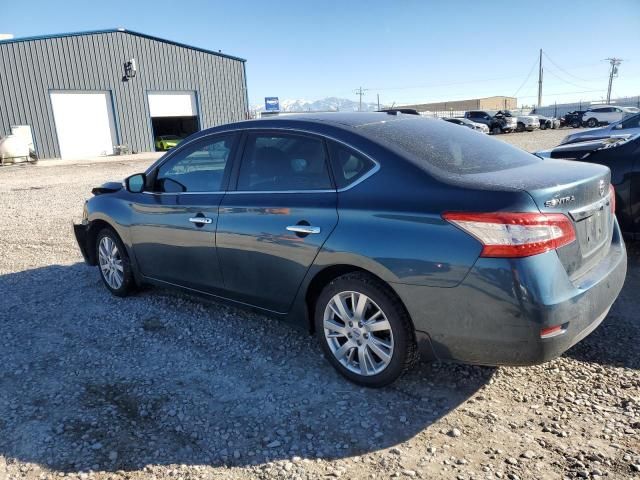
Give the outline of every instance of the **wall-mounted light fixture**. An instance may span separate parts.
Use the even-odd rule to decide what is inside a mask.
[[[123,80],[123,81],[127,81],[135,77],[137,72],[136,60],[133,58],[124,64],[125,74]]]

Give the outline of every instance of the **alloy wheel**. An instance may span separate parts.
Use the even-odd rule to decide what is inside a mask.
[[[104,279],[108,286],[117,291],[122,286],[124,279],[124,269],[121,255],[116,244],[112,238],[106,236],[101,238],[98,251],[100,268]]]
[[[353,291],[345,291],[334,295],[325,307],[323,322],[325,339],[334,357],[348,370],[359,375],[370,376],[381,373],[390,363],[393,357],[394,347],[393,333],[387,317],[380,307],[370,298],[365,294]]]

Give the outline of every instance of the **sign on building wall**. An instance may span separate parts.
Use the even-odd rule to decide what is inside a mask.
[[[265,110],[268,112],[275,112],[279,111],[279,98],[277,97],[265,97]]]

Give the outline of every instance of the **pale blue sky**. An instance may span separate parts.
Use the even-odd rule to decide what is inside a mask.
[[[612,0],[458,1],[376,0],[364,1],[219,1],[111,0],[106,2],[38,0],[4,2],[0,19],[0,32],[14,33],[15,37],[116,27],[122,27],[205,48],[217,50],[246,58],[251,104],[261,104],[264,96],[278,96],[282,99],[316,99],[335,96],[357,100],[353,90],[361,85],[369,90],[363,100],[374,101],[378,92],[383,103],[405,103],[460,99],[494,95],[517,95],[520,104],[535,104],[537,93],[537,69],[534,65],[541,47],[546,53],[543,103],[602,98],[607,91],[608,63],[602,60],[613,55],[624,59],[613,89],[614,96],[640,96],[640,0]]]

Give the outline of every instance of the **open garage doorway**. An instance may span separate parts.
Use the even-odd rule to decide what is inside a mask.
[[[148,98],[153,134],[154,147],[156,151],[162,151],[170,149],[176,146],[185,138],[199,130],[199,122],[195,92],[181,92],[172,91],[168,92],[148,92]]]

